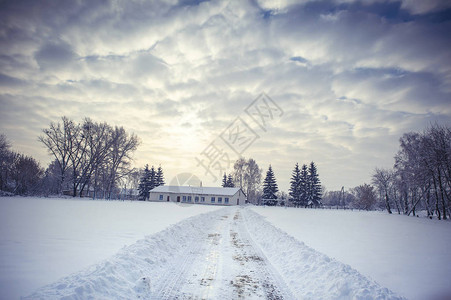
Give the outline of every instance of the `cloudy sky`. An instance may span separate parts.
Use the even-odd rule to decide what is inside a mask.
[[[45,167],[51,158],[37,140],[42,129],[64,116],[80,121],[85,117],[121,126],[138,135],[142,142],[134,157],[138,168],[146,163],[163,166],[167,182],[179,173],[192,172],[204,181],[204,185],[218,185],[213,176],[235,160],[240,155],[254,158],[265,171],[271,163],[281,188],[287,191],[290,174],[295,164],[316,161],[322,183],[330,190],[353,187],[369,180],[375,167],[391,167],[400,137],[404,132],[421,130],[432,122],[451,125],[451,2],[434,0],[370,1],[337,0],[333,1],[175,1],[19,1],[13,0],[0,2],[0,132],[6,134],[15,150],[33,156]]]

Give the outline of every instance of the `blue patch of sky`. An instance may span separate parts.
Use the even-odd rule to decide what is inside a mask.
[[[263,17],[263,19],[270,19],[272,15],[273,16],[274,15],[274,11],[272,10],[262,10],[262,13],[261,13]]]
[[[296,57],[291,57],[290,60],[293,61],[303,63],[308,63],[308,60],[300,56],[294,56]]]
[[[354,72],[358,73],[361,75],[373,76],[386,75],[390,75],[396,77],[400,77],[405,75],[409,73],[409,72],[403,69],[397,68],[366,68],[362,67],[360,68],[356,68],[355,67]]]
[[[310,15],[333,14],[337,13],[340,11],[346,11],[350,13],[365,13],[378,16],[386,21],[393,23],[399,23],[415,21],[429,23],[443,23],[451,20],[451,8],[429,13],[416,15],[412,14],[408,11],[402,8],[401,7],[401,1],[389,2],[376,2],[367,4],[363,2],[342,3],[338,4],[334,3],[331,1],[311,1],[300,7],[303,12]]]
[[[210,0],[180,0],[179,3],[179,5],[184,6],[193,6],[198,5],[203,2],[207,2]]]

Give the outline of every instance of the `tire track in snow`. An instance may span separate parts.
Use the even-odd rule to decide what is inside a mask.
[[[193,249],[190,250],[191,257],[181,257],[172,263],[172,267],[168,269],[168,270],[163,276],[159,278],[156,287],[152,289],[152,295],[151,299],[159,300],[162,299],[176,299],[179,293],[181,287],[185,281],[186,276],[191,266],[195,260],[191,259],[194,256],[198,256],[201,252],[202,244],[198,243],[197,245],[193,245]]]
[[[207,226],[211,228],[205,235],[203,240],[193,241],[190,245],[192,254],[189,258],[179,259],[172,263],[171,268],[162,276],[158,279],[159,283],[153,291],[152,299],[219,299],[232,298],[236,299],[251,298],[282,299],[294,299],[289,289],[258,246],[252,239],[241,215],[241,208],[232,208],[226,213],[219,217],[215,217]]]
[[[242,215],[238,209],[234,217],[234,222],[230,232],[231,243],[235,249],[236,255],[232,258],[240,264],[241,268],[240,272],[232,281],[235,288],[236,296],[239,298],[256,297],[263,297],[267,299],[295,299],[288,287],[259,247],[252,239]]]
[[[222,237],[228,225],[228,220],[227,211],[211,219],[207,226],[211,227],[205,235],[203,239],[195,240],[190,243],[191,253],[189,257],[179,259],[172,263],[171,267],[158,280],[158,284],[153,290],[151,299],[210,299],[216,284],[219,261],[221,254]]]

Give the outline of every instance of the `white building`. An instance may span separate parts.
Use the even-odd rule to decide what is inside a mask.
[[[240,188],[207,187],[174,186],[158,186],[150,191],[150,201],[161,202],[171,202],[190,203],[199,204],[222,205],[228,206],[246,204],[246,197]]]

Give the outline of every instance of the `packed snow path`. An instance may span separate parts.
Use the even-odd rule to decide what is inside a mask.
[[[294,298],[285,284],[258,247],[251,239],[239,210],[227,210],[216,219],[214,224],[207,224],[210,228],[203,242],[199,243],[194,242],[191,248],[189,257],[181,257],[173,262],[173,266],[160,277],[156,279],[156,284],[153,290],[151,299],[222,299],[245,298],[292,299]]]
[[[287,235],[270,224],[259,215],[246,208],[229,207],[198,216],[189,218],[159,233],[149,237],[121,250],[117,255],[89,269],[62,279],[55,283],[40,289],[28,298],[35,299],[63,298],[68,299],[110,299],[114,298],[143,299],[337,299],[399,299],[391,291],[366,278],[348,266],[333,260]]]

